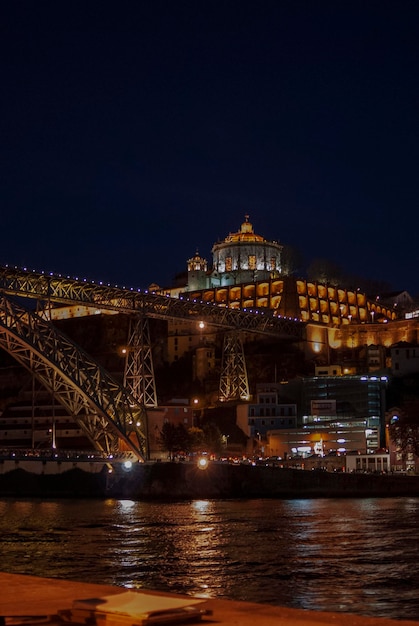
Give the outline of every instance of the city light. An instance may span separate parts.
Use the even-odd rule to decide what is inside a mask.
[[[198,469],[202,470],[206,470],[208,466],[209,463],[208,458],[204,457],[199,457],[197,464]]]

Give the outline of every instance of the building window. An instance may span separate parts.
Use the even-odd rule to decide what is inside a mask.
[[[270,268],[271,270],[275,270],[276,268],[276,261],[275,257],[272,257],[270,260]]]
[[[230,257],[226,257],[225,262],[225,271],[227,272],[231,272],[232,270],[232,257],[228,256]]]
[[[256,256],[254,255],[249,255],[248,260],[248,266],[250,270],[255,270],[256,268]]]

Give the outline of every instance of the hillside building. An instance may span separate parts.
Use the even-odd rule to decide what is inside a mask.
[[[396,377],[400,377],[415,373],[419,373],[419,345],[408,342],[399,342],[390,347],[391,357],[391,368],[392,374]]]
[[[268,431],[295,428],[297,425],[297,404],[284,400],[281,396],[283,386],[278,383],[257,385],[256,401],[238,405],[236,413],[236,423],[248,437],[261,447],[262,440],[266,440]]]

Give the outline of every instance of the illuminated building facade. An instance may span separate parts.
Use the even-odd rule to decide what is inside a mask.
[[[237,423],[249,437],[261,436],[266,456],[280,456],[283,460],[297,457],[306,458],[314,454],[322,457],[329,454],[347,454],[353,452],[371,453],[385,445],[385,395],[387,377],[366,376],[326,376],[305,377],[295,381],[289,390],[281,384],[260,385],[257,397],[257,404],[244,404],[236,406]],[[289,398],[295,399],[297,404],[281,403],[277,397],[281,390],[287,392]]]
[[[272,278],[219,287],[208,287],[204,289],[192,290],[183,293],[181,297],[238,309],[257,309],[262,307],[274,310],[277,315],[290,318],[295,318],[304,322],[314,322],[337,327],[343,324],[358,323],[379,323],[395,320],[397,316],[396,310],[383,305],[375,300],[369,300],[365,294],[356,290],[346,289],[288,276],[278,278]]]
[[[267,308],[274,310],[275,314],[285,317],[337,327],[343,324],[384,322],[396,319],[398,310],[387,301],[371,300],[359,290],[341,288],[337,286],[301,279],[283,274],[281,257],[283,246],[274,241],[270,241],[255,233],[247,215],[239,231],[235,233],[231,233],[223,240],[214,244],[212,250],[212,267],[209,271],[207,262],[198,252],[187,262],[188,272],[188,280],[183,292],[179,288],[175,294],[183,297],[230,308],[247,309]]]
[[[212,268],[198,252],[187,262],[187,283],[183,288],[178,286],[164,292],[173,296],[235,309],[248,310],[270,309],[276,316],[305,322],[306,326],[304,349],[308,358],[320,358],[323,364],[329,362],[329,349],[351,348],[354,354],[360,346],[376,345],[388,347],[398,340],[417,340],[418,317],[415,329],[416,335],[412,337],[413,325],[409,325],[409,336],[405,331],[405,323],[400,324],[399,309],[394,299],[370,299],[358,289],[350,289],[287,275],[282,272],[282,245],[256,234],[247,214],[241,228],[215,244],[212,249]],[[187,349],[196,347],[196,329],[185,322],[169,321],[168,355],[170,363],[178,359]],[[356,368],[346,368],[343,374],[356,373]]]
[[[236,423],[249,438],[261,437],[265,438],[268,431],[280,429],[293,428],[297,427],[297,407],[296,403],[286,402],[281,399],[282,384],[277,383],[270,384],[259,384],[257,388],[256,397],[256,401],[249,404],[238,404],[236,411]]]
[[[346,438],[345,431],[357,424],[364,433],[365,437],[365,451],[370,452],[384,446],[385,434],[385,392],[388,381],[386,377],[362,375],[363,376],[343,376],[309,377],[303,378],[301,382],[302,386],[300,413],[302,423],[309,430],[320,430],[329,428],[331,424],[337,433],[341,432],[342,436],[335,441],[339,444],[337,450],[343,452],[353,450]]]
[[[210,288],[227,287],[249,282],[254,283],[261,280],[268,280],[281,274],[281,257],[283,246],[274,241],[270,241],[255,233],[247,215],[238,232],[231,233],[224,239],[214,244],[212,250],[212,270],[207,272],[207,261],[196,252],[195,256],[188,260],[188,284],[186,290],[191,291]]]

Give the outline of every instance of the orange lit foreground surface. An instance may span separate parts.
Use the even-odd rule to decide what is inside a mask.
[[[0,573],[0,617],[19,616],[36,616],[53,615],[71,608],[75,600],[106,597],[127,592],[125,588],[109,586],[2,573]],[[311,626],[413,626],[419,622],[367,617],[338,613],[328,613],[293,609],[253,603],[214,599],[204,601],[201,607],[212,613],[199,619],[182,623],[218,626],[228,625],[233,626]],[[153,592],[142,592],[157,597],[178,599],[187,597]],[[139,623],[134,618],[130,624]],[[30,626],[31,621],[25,621],[26,626]],[[6,618],[6,623],[13,623]],[[192,601],[192,597],[186,599]]]

